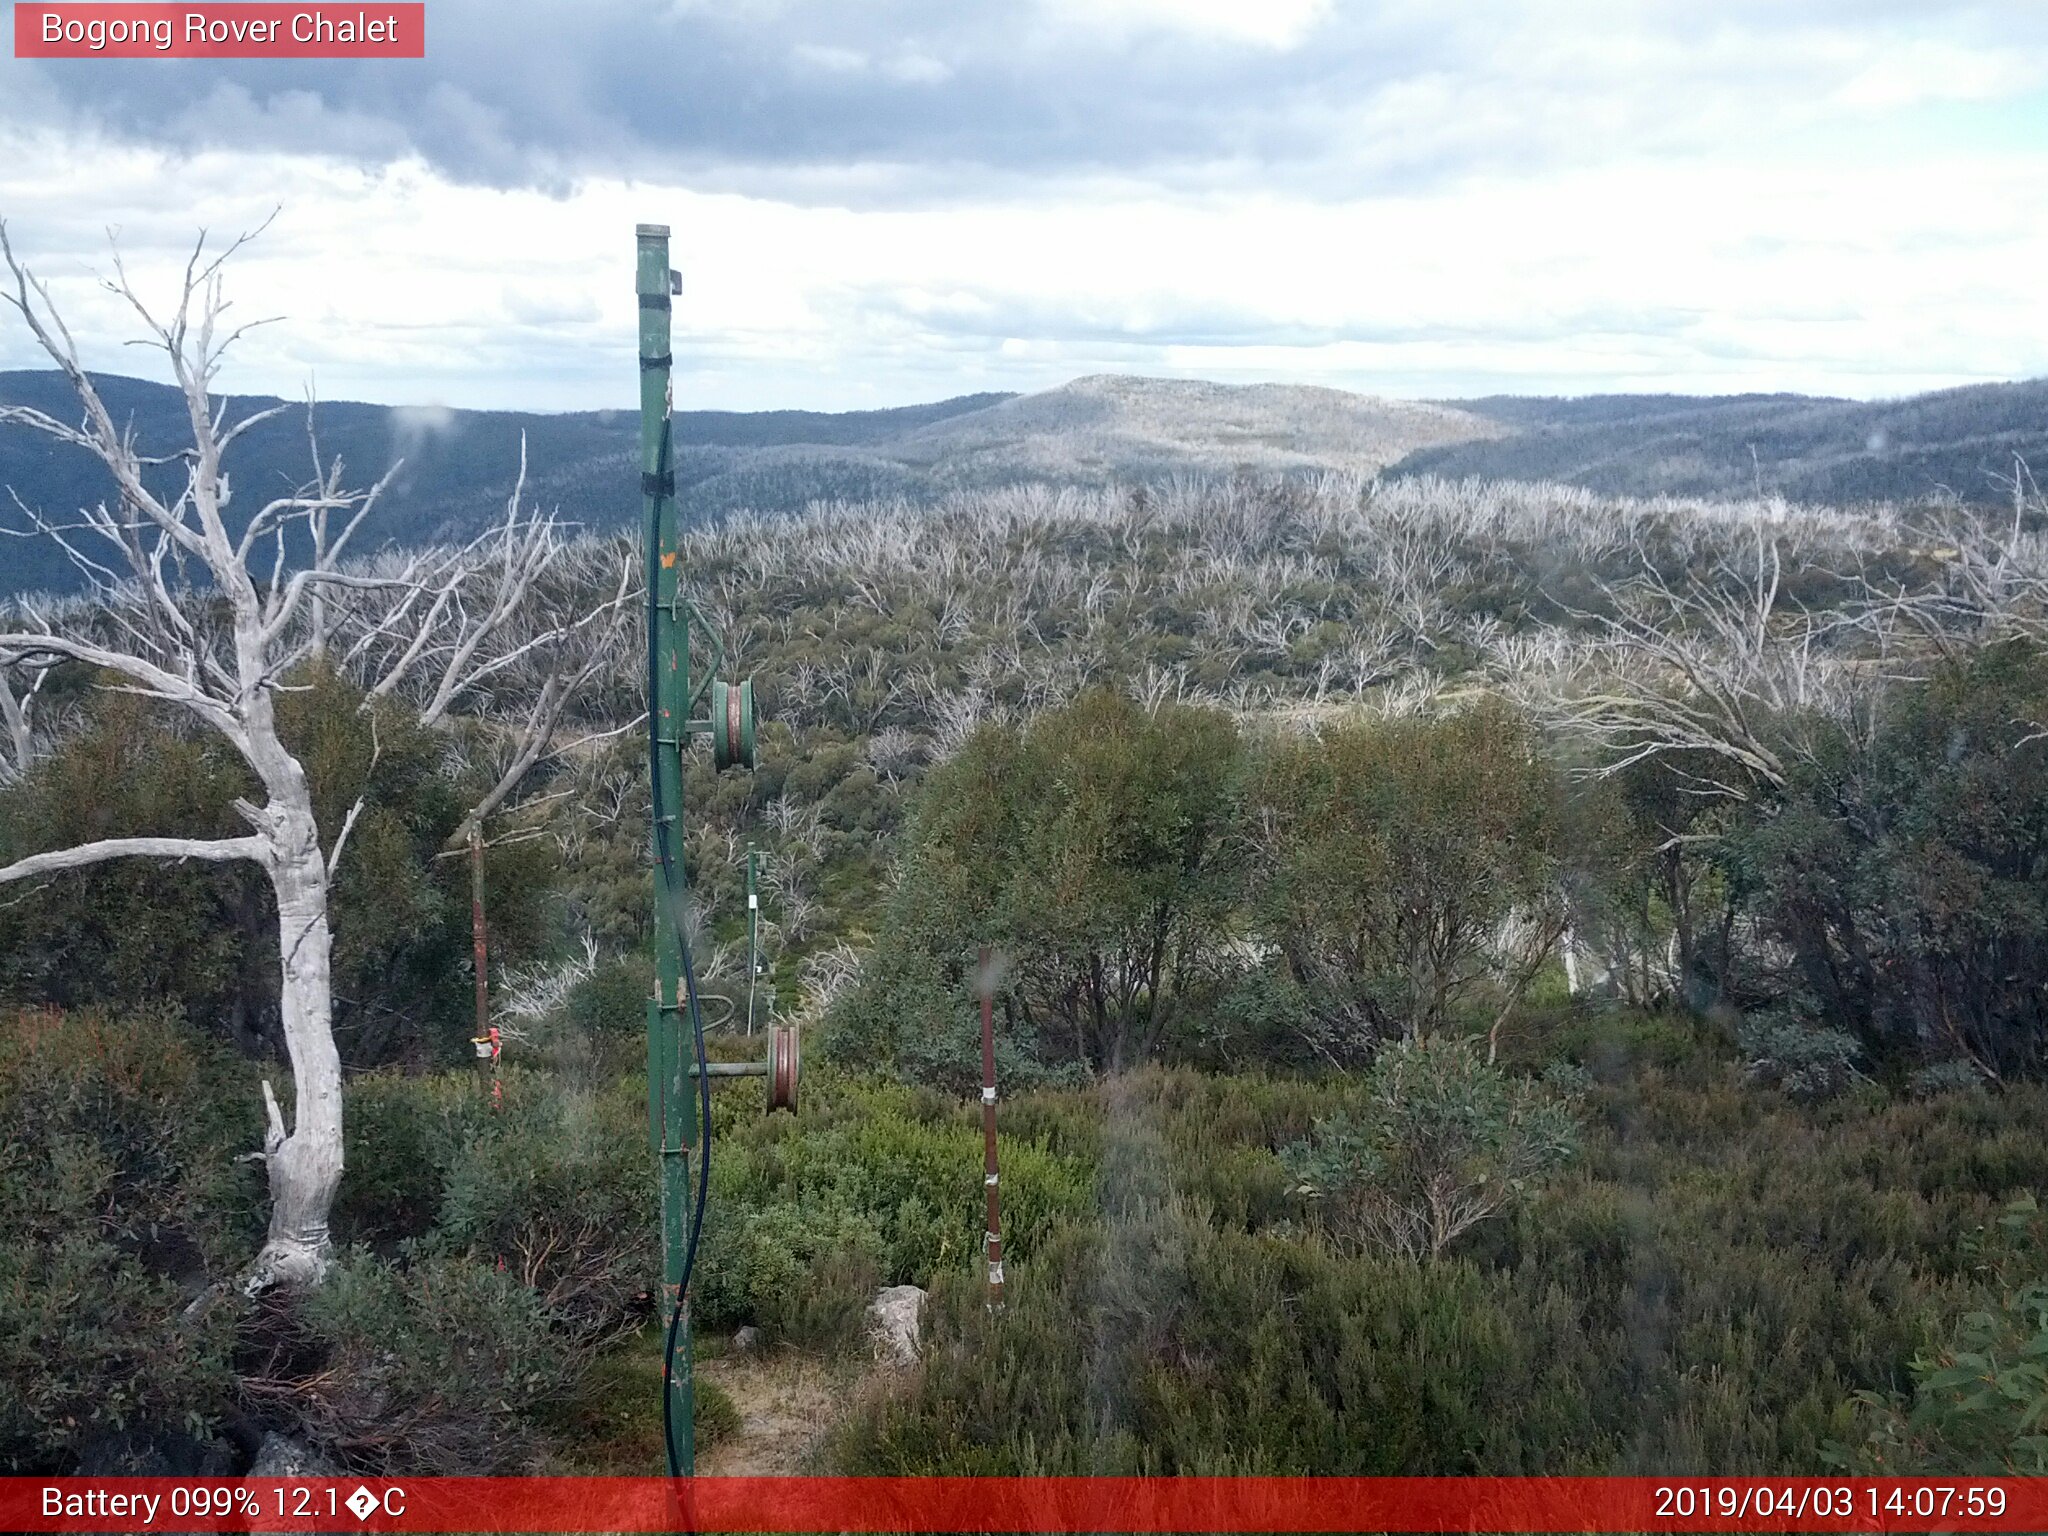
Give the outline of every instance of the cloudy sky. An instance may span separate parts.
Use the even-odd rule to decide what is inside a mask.
[[[247,340],[225,384],[245,390],[406,403],[565,409],[626,405],[633,396],[633,224],[671,223],[685,290],[676,314],[679,402],[699,406],[859,408],[1113,372],[1313,382],[1408,398],[1522,392],[1801,390],[1867,397],[2048,373],[2048,5],[1901,0],[1059,0],[578,0],[431,0],[425,61],[0,61],[0,216],[71,314],[93,364],[145,372],[118,311],[93,287],[115,229],[132,275],[161,289],[200,226],[230,234],[282,211],[231,274],[239,315],[286,317]],[[34,364],[19,327],[0,324],[0,369]]]

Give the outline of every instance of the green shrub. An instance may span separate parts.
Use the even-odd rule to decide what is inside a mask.
[[[808,1347],[829,1348],[848,1342],[880,1279],[884,1247],[882,1236],[872,1219],[835,1202],[819,1200],[802,1203],[779,1203],[756,1209],[722,1209],[720,1222],[706,1230],[692,1296],[703,1326],[721,1330],[752,1322],[773,1338]]]
[[[571,992],[564,1011],[569,1025],[595,1036],[642,1034],[645,1030],[650,991],[650,969],[643,954],[613,956],[600,962]]]
[[[487,1124],[490,1112],[487,1091],[474,1072],[415,1074],[388,1071],[351,1076],[345,1083],[344,1124],[345,1171],[330,1222],[338,1241],[387,1246],[396,1241],[423,1237],[439,1219],[449,1170],[463,1160]]]
[[[1334,1233],[1346,1241],[1419,1259],[1440,1257],[1453,1241],[1477,1224],[1500,1215],[1575,1152],[1578,1126],[1568,1101],[1488,1065],[1470,1043],[1422,1037],[1382,1049],[1367,1079],[1367,1098],[1361,1108],[1318,1121],[1313,1137],[1288,1149],[1285,1160],[1297,1191],[1315,1204]]]
[[[890,919],[887,939],[864,961],[860,981],[828,1012],[818,1041],[820,1057],[854,1072],[882,1067],[903,1080],[965,1096],[981,1084],[980,1028],[971,975],[975,936],[937,921],[919,926],[937,931],[921,933],[910,925],[919,918]],[[1058,1053],[1044,1050],[1036,1031],[1021,1029],[1015,1013],[1007,1007],[999,1017],[995,1043],[998,1079],[1009,1091],[1078,1082],[1086,1075],[1078,1062],[1054,1059]],[[917,882],[916,866],[908,861],[897,877],[900,890]],[[909,906],[913,898],[899,895],[899,904]]]
[[[1855,1038],[1843,1031],[1821,1027],[1782,1011],[1747,1017],[1738,1030],[1738,1045],[1746,1059],[1745,1070],[1750,1079],[1776,1086],[1789,1097],[1802,1102],[1817,1102],[1839,1095],[1861,1076],[1856,1065],[1861,1053]]]
[[[2048,753],[2034,725],[2048,707],[2048,653],[2016,642],[1984,646],[1943,664],[1926,683],[1888,692],[1868,733],[1828,721],[1782,721],[1811,739],[1794,763],[1781,805],[1735,829],[1724,855],[1766,937],[1786,947],[1792,961],[1774,981],[1823,1024],[1855,1034],[1881,1076],[1897,1077],[1931,1057],[1972,1059],[2004,1079],[2048,1070],[2048,1016],[2040,1005],[2048,974]]]
[[[1229,853],[1241,763],[1237,726],[1223,711],[1170,704],[1149,711],[1113,689],[1089,689],[1065,707],[1036,716],[1024,730],[986,726],[928,778],[897,867],[873,963],[833,1019],[828,1038],[841,1059],[886,1066],[959,1090],[979,1081],[973,969],[982,943],[1001,952],[1003,1082],[1021,1085],[1031,1064],[1115,1072],[1146,1061],[1213,989],[1206,954],[1224,934],[1242,863]]]
[[[195,1026],[220,1021],[252,1040],[258,1031],[254,1004],[265,986],[248,961],[248,950],[266,937],[261,873],[249,865],[177,863],[139,858],[109,861],[42,881],[33,899],[10,898],[0,909],[0,998],[12,1005],[48,1004],[74,1009],[97,1007],[123,1013],[172,1001]],[[243,790],[246,771],[212,734],[168,723],[163,711],[136,697],[93,693],[82,706],[85,720],[21,778],[0,789],[0,863],[52,847],[123,835],[231,836],[241,831],[228,801]],[[275,969],[275,921],[267,932]]]
[[[753,1323],[774,1336],[820,1350],[844,1345],[860,1333],[865,1309],[878,1286],[905,1283],[929,1286],[939,1274],[971,1266],[981,1254],[984,1208],[979,1110],[900,1083],[851,1078],[825,1070],[807,1081],[798,1116],[765,1118],[724,1098],[719,1101],[710,1208],[694,1292],[700,1320],[713,1329]],[[1024,1256],[1094,1204],[1092,1158],[1051,1147],[1027,1125],[1003,1131],[1001,1143],[1005,1237],[1009,1252]]]
[[[1595,1008],[1564,1018],[1545,1044],[1552,1057],[1583,1069],[1595,1082],[1621,1083],[1649,1076],[1705,1088],[1725,1082],[1737,1057],[1733,1036],[1717,1020],[1670,1011],[1642,1011],[1624,1008]]]
[[[498,1264],[533,1291],[554,1326],[575,1337],[602,1337],[632,1326],[644,1315],[660,1265],[654,1216],[658,1208],[656,1176],[646,1139],[644,1090],[630,1080],[596,1092],[521,1071],[503,1073],[503,1105],[492,1109],[480,1083],[467,1073],[411,1080],[416,1101],[428,1120],[438,1191],[432,1227],[417,1241],[421,1251]]]
[[[243,1392],[262,1408],[285,1411],[308,1441],[351,1468],[373,1473],[442,1475],[511,1474],[545,1469],[545,1437],[538,1423],[572,1393],[589,1354],[562,1335],[538,1295],[511,1273],[469,1256],[433,1256],[399,1268],[355,1251],[339,1258],[326,1284],[272,1322],[290,1338],[292,1357],[318,1362],[312,1369],[245,1380]]]
[[[763,1118],[722,1102],[713,1167],[713,1198],[719,1210],[752,1216],[785,1207],[818,1213],[822,1222],[856,1219],[880,1239],[881,1284],[928,1283],[936,1272],[970,1262],[980,1251],[984,1201],[980,1109],[899,1084],[821,1072],[808,1079],[798,1116]],[[1014,1253],[1026,1253],[1056,1224],[1088,1209],[1092,1201],[1092,1157],[1047,1145],[1025,1120],[1027,1098],[1006,1109],[1000,1144],[1006,1236]],[[734,1303],[743,1322],[752,1301]]]
[[[1914,1097],[1931,1098],[1946,1094],[1983,1094],[1986,1090],[1986,1081],[1983,1072],[1973,1063],[1961,1060],[1951,1060],[1931,1064],[1915,1071],[1908,1079],[1907,1089]]]
[[[1923,1343],[1921,1316],[1964,1311],[1973,1262],[1967,1237],[2019,1192],[2048,1185],[2048,1090],[2030,1084],[1918,1102],[1857,1093],[1806,1106],[1744,1084],[1717,1032],[1693,1021],[1610,1012],[1572,1021],[1572,1055],[1594,1067],[1528,1093],[1579,1099],[1578,1155],[1432,1265],[1323,1242],[1291,1221],[1280,1150],[1311,1136],[1317,1119],[1361,1118],[1372,1103],[1363,1080],[1149,1071],[1004,1101],[1004,1126],[1094,1176],[1086,1195],[1009,1267],[1006,1313],[988,1318],[971,1263],[935,1275],[926,1366],[898,1397],[861,1404],[835,1443],[842,1471],[984,1473],[1167,1471],[1494,1473],[1812,1472],[1827,1445],[1858,1438],[1856,1392],[1894,1389]]]
[[[699,1374],[694,1377],[692,1384],[695,1447],[700,1454],[737,1434],[742,1427],[743,1419],[739,1409],[729,1393],[717,1383]]]
[[[2048,1476],[2048,1222],[2031,1195],[2013,1203],[1972,1247],[1981,1261],[1981,1279],[1968,1309],[1937,1324],[1939,1341],[1913,1358],[1911,1395],[1866,1391],[1855,1395],[1865,1433],[1859,1444],[1834,1448],[1837,1461],[1872,1474]]]
[[[1571,1469],[1593,1440],[1583,1389],[1499,1283],[1462,1261],[1425,1269],[1397,1260],[1347,1261],[1317,1246],[1218,1230],[1199,1206],[1171,1199],[1146,1204],[1112,1227],[1071,1231],[1008,1278],[1005,1312],[989,1316],[974,1278],[951,1276],[933,1295],[924,1370],[906,1393],[853,1418],[835,1446],[841,1468],[861,1474],[1376,1474]]]
[[[71,1473],[79,1449],[110,1434],[131,1433],[146,1441],[174,1433],[205,1439],[232,1405],[234,1380],[228,1364],[235,1337],[231,1308],[210,1305],[197,1319],[186,1315],[190,1294],[113,1246],[77,1232],[33,1241],[17,1233],[0,1233],[0,1470],[17,1473]],[[0,1181],[14,1177],[16,1170],[0,1159]],[[68,1201],[75,1186],[55,1194]]]
[[[160,1011],[113,1018],[89,1014],[0,1014],[0,1468],[18,1472],[69,1471],[79,1450],[116,1432],[150,1440],[177,1433],[203,1439],[232,1403],[233,1308],[216,1304],[187,1313],[202,1288],[251,1256],[257,1242],[256,1178],[233,1158],[253,1145],[260,1126],[250,1076],[241,1064]]]
[[[444,743],[402,710],[363,711],[361,690],[330,671],[307,669],[275,694],[279,731],[304,765],[319,824],[330,841],[346,818],[354,824],[331,891],[336,1041],[349,1065],[448,1060],[463,1051],[472,1004],[470,875],[466,864],[436,856],[483,786],[447,774]],[[0,1001],[130,1010],[171,1002],[190,1024],[249,1052],[284,1054],[278,1022],[278,937],[273,894],[255,864],[123,859],[59,875],[39,888],[35,900],[0,904]],[[258,793],[248,770],[222,739],[142,699],[94,693],[82,705],[83,722],[17,782],[0,789],[0,862],[43,849],[118,835],[232,836],[247,831],[232,802]],[[485,868],[493,963],[514,962],[542,942],[553,872],[548,839],[533,839],[491,849]]]
[[[1530,724],[1495,699],[1453,715],[1349,722],[1307,738],[1277,742],[1257,762],[1246,830],[1259,872],[1251,903],[1257,934],[1281,959],[1308,1007],[1303,1025],[1326,1053],[1362,1056],[1384,1039],[1452,1029],[1477,1005],[1511,1008],[1528,986],[1549,942],[1527,954],[1503,955],[1498,937],[1512,912],[1535,920],[1532,941],[1553,938],[1561,928],[1559,883],[1561,787],[1555,767],[1537,752]]]

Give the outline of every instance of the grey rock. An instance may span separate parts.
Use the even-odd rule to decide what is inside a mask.
[[[291,1438],[271,1432],[265,1432],[247,1475],[253,1477],[331,1477],[340,1475],[339,1469],[321,1455]]]
[[[880,1290],[868,1310],[869,1330],[877,1358],[895,1365],[913,1365],[918,1357],[921,1332],[921,1314],[928,1295],[924,1289],[911,1285],[901,1285]]]

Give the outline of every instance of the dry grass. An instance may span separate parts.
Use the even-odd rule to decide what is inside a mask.
[[[717,1383],[731,1398],[742,1414],[740,1428],[701,1454],[697,1469],[704,1476],[774,1476],[816,1473],[826,1439],[852,1403],[865,1399],[864,1380],[878,1369],[861,1359],[827,1361],[787,1350],[728,1355],[698,1363],[698,1378]]]

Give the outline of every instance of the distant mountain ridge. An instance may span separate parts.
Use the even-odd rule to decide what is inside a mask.
[[[1285,475],[1330,470],[1562,481],[1620,494],[1746,495],[1758,489],[1813,503],[1918,498],[1946,489],[1971,501],[1995,502],[2016,454],[2048,471],[2048,380],[1979,386],[1878,403],[1796,395],[1519,397],[1427,402],[1390,400],[1312,386],[1093,376],[1033,394],[982,393],[902,408],[841,413],[688,411],[676,415],[678,489],[687,518],[795,511],[816,500],[930,499],[951,490],[1027,481],[1072,485],[1129,483],[1179,474]],[[526,434],[530,496],[573,521],[600,528],[631,526],[639,515],[637,413],[624,410],[556,414],[423,409],[338,402],[320,404],[315,415],[323,452],[343,457],[351,484],[369,483],[401,457],[405,465],[358,547],[465,538],[502,510]],[[0,428],[0,487],[56,516],[111,495],[111,483],[91,458],[20,428]],[[309,474],[303,415],[293,410],[243,438],[228,458],[240,516]],[[184,404],[170,387],[130,378],[94,375],[111,410],[151,452],[181,445]],[[72,570],[48,540],[0,538],[0,593],[76,588]],[[78,414],[60,374],[0,371],[0,403],[31,405],[67,421]],[[278,402],[253,396],[235,401],[239,411]],[[0,495],[0,523],[21,524]]]
[[[1018,478],[1137,478],[1186,471],[1284,473],[1321,469],[1376,470],[1417,449],[1498,435],[1504,427],[1451,405],[1383,399],[1323,387],[1279,384],[1233,385],[1101,374],[917,428],[888,447],[903,462]]]
[[[359,536],[359,549],[465,537],[500,513],[517,475],[521,433],[527,438],[528,496],[573,521],[596,527],[628,525],[639,518],[637,411],[619,410],[559,414],[452,410],[322,401],[314,415],[322,453],[345,461],[347,485],[366,486],[402,458],[398,478]],[[900,490],[882,473],[865,471],[865,449],[960,413],[979,411],[1012,397],[991,392],[901,408],[843,413],[686,411],[675,415],[679,486],[687,507],[701,516],[760,502],[772,510],[801,505],[816,495],[869,495]],[[5,492],[10,487],[29,505],[57,515],[112,495],[112,480],[84,451],[58,446],[26,428],[0,427],[0,526],[23,525]],[[234,512],[246,518],[268,497],[302,483],[311,471],[303,411],[294,408],[246,435],[228,454]],[[172,387],[126,377],[94,374],[94,382],[117,422],[133,425],[146,452],[190,442],[182,399]],[[47,539],[0,538],[0,593],[75,589],[74,571]],[[0,404],[31,405],[61,420],[77,420],[78,404],[55,371],[0,372]],[[233,396],[235,416],[285,402],[267,396]],[[155,481],[169,488],[177,472],[160,470]],[[790,474],[792,449],[807,472]]]
[[[1995,502],[2008,494],[1998,480],[2012,473],[2015,455],[2048,473],[2048,379],[1964,387],[1880,402],[1791,395],[1684,396],[1595,396],[1572,399],[1497,397],[1454,402],[1459,408],[1512,429],[1494,438],[1423,448],[1394,465],[1392,474],[1560,481],[1614,494],[1720,496],[1776,493],[1798,502],[1835,503],[1918,500],[1947,491],[1969,502]]]
[[[843,413],[690,411],[676,415],[678,493],[687,518],[713,517],[738,509],[789,513],[818,500],[928,499],[954,489],[1027,481],[1094,486],[1185,473],[1289,473],[1341,468],[1373,471],[1414,450],[1506,430],[1455,408],[1290,385],[1227,386],[1191,381],[1096,377],[1028,396],[988,393],[897,409]],[[314,415],[323,452],[343,458],[353,485],[373,481],[397,458],[405,461],[384,502],[359,536],[359,549],[466,537],[500,512],[517,470],[520,434],[527,436],[528,495],[571,520],[602,528],[632,525],[639,517],[637,412],[625,410],[559,414],[460,411],[322,402]],[[20,428],[0,428],[0,487],[12,486],[29,505],[59,515],[112,494],[111,481],[90,457]],[[253,431],[231,450],[228,463],[239,516],[308,477],[304,416],[295,409]],[[119,376],[94,376],[115,419],[133,423],[145,451],[162,451],[186,442],[183,403],[170,387]],[[46,540],[0,540],[0,593],[76,587],[70,567]],[[78,413],[61,376],[52,372],[0,373],[0,403],[31,405],[65,420]],[[234,401],[238,413],[278,402],[251,396]]]

